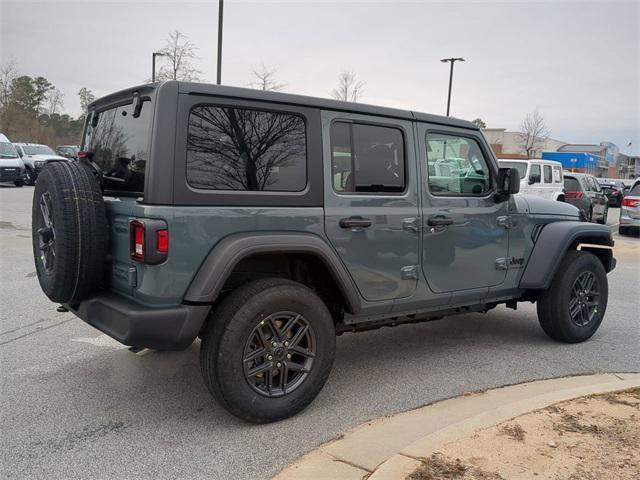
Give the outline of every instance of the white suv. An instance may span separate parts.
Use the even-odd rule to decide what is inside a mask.
[[[520,175],[520,194],[532,195],[547,199],[561,201],[565,201],[565,194],[562,170],[562,164],[558,162],[539,159],[522,160],[510,159],[498,159],[500,167],[516,168]]]

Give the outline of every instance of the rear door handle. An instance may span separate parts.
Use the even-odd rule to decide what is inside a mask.
[[[427,222],[428,225],[434,227],[445,226],[452,225],[454,222],[453,218],[440,215],[430,217]]]
[[[358,216],[352,216],[354,217],[344,218],[340,220],[339,224],[341,228],[356,230],[361,230],[361,229],[370,227],[372,224],[372,220]]]

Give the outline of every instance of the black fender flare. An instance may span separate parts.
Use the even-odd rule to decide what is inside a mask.
[[[288,233],[269,232],[253,234],[234,234],[226,237],[216,244],[204,260],[189,287],[184,298],[185,302],[202,303],[210,303],[216,300],[227,279],[235,267],[243,258],[260,253],[304,253],[313,255],[321,260],[332,276],[337,286],[343,295],[346,303],[346,309],[351,313],[358,313],[361,309],[361,301],[357,290],[347,270],[335,252],[326,241],[316,235],[304,233]]]
[[[545,290],[549,287],[564,255],[573,246],[584,244],[596,249],[601,246],[606,252],[610,259],[609,264],[604,266],[608,273],[616,265],[612,255],[613,242],[609,228],[605,225],[584,222],[564,221],[559,221],[545,225],[540,232],[519,283],[520,288],[527,289]]]

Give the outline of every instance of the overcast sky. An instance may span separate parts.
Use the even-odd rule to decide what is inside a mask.
[[[538,108],[545,118],[553,138],[569,142],[593,143],[613,141],[627,154],[627,143],[633,142],[632,153],[640,154],[640,2],[636,0],[587,2],[565,1],[357,1],[225,1],[222,83],[242,87],[251,82],[250,68],[263,64],[277,70],[277,80],[288,85],[284,91],[328,97],[341,70],[350,70],[366,83],[362,102],[440,114],[445,112],[449,67],[438,60],[446,56],[465,57],[466,63],[456,64],[451,115],[470,120],[480,116],[489,126],[517,130],[526,113]],[[75,116],[80,112],[76,92],[83,86],[100,95],[141,83],[150,77],[151,52],[161,48],[169,31],[179,29],[197,45],[203,81],[216,81],[217,0],[183,1],[62,1],[0,0],[0,51],[2,63],[14,58],[22,74],[45,77],[65,93],[65,110]]]

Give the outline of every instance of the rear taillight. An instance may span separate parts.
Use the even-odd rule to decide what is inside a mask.
[[[144,262],[145,256],[145,230],[144,225],[141,221],[133,220],[130,223],[130,254],[132,259],[137,261]]]
[[[168,230],[164,229],[162,230],[158,230],[156,236],[156,247],[158,252],[163,253],[168,253],[169,245],[169,241]]]
[[[578,199],[582,198],[583,195],[582,192],[573,191],[569,191],[565,193],[565,197],[568,198],[573,198]]]
[[[640,206],[640,200],[633,198],[628,198],[628,197],[623,199],[622,204],[623,206],[628,207],[635,208],[639,206]]]
[[[131,220],[129,224],[130,226],[129,240],[130,244],[130,258],[135,261],[152,265],[162,263],[167,259],[169,248],[169,233],[165,222],[161,220],[151,219],[146,219],[142,220]]]
[[[79,151],[77,155],[78,159],[86,159],[91,160],[93,156],[93,152],[87,151]]]

